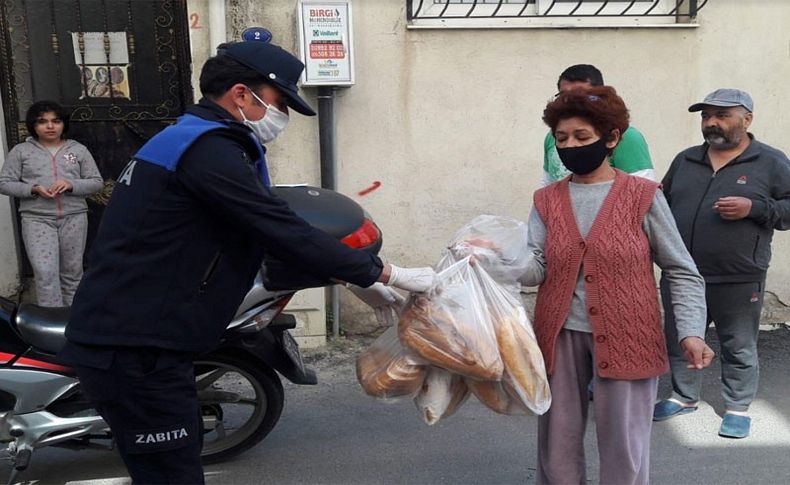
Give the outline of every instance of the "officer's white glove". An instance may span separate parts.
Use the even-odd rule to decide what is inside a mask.
[[[390,264],[390,276],[387,285],[402,289],[411,292],[426,292],[435,286],[437,278],[437,274],[431,267],[409,268],[401,268],[394,265]]]
[[[365,303],[374,309],[378,324],[384,326],[392,326],[396,323],[398,318],[405,303],[405,298],[393,289],[386,286],[381,283],[376,283],[366,288],[364,288],[354,285],[347,285],[348,289],[356,296]]]

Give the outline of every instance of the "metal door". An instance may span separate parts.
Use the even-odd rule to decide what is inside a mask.
[[[72,111],[69,136],[87,146],[93,155],[105,180],[105,191],[89,199],[89,244],[93,237],[113,183],[134,152],[148,139],[181,114],[192,98],[186,0],[2,0],[0,4],[0,80],[9,149],[27,136],[24,120],[27,109],[34,102],[44,99],[57,101]],[[30,275],[17,230],[17,245],[22,256],[24,274]]]

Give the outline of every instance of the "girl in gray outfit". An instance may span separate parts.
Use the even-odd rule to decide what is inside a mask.
[[[37,304],[48,307],[69,306],[82,276],[82,259],[87,235],[87,207],[85,197],[103,188],[103,180],[88,149],[80,143],[65,138],[68,127],[68,115],[58,103],[40,100],[29,108],[26,117],[27,130],[32,135],[9,152],[0,174],[0,193],[18,198],[21,217],[21,229],[26,251],[34,272]]]

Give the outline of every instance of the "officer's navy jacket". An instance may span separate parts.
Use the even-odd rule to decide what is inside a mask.
[[[303,271],[324,279],[334,278],[366,287],[375,282],[383,269],[378,257],[350,249],[327,234],[308,225],[267,189],[264,154],[249,128],[233,120],[224,109],[204,99],[187,111],[189,115],[147,142],[119,176],[88,259],[89,267],[75,296],[66,333],[68,340],[77,344],[108,346],[148,346],[181,351],[206,351],[214,346],[253,282],[265,252]]]

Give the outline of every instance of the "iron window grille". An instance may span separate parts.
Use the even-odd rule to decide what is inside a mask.
[[[695,26],[698,13],[710,0],[406,0],[406,11],[409,27],[554,27],[639,26]]]

